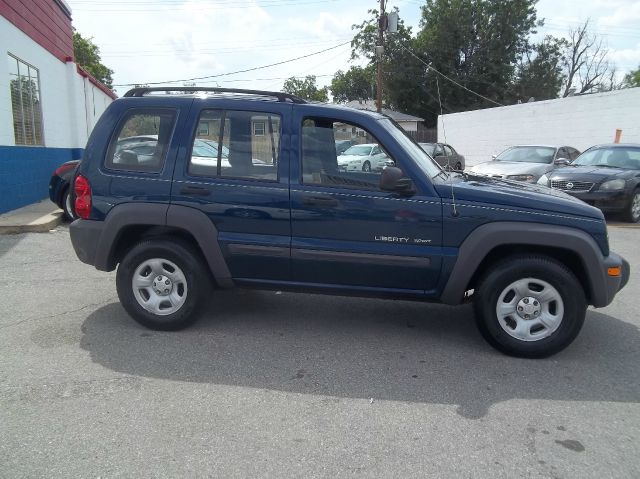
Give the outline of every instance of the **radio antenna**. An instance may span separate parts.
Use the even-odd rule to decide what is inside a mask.
[[[449,171],[448,178],[451,190],[453,213],[452,211],[452,216],[457,217],[459,214],[456,207],[456,203],[455,196],[451,174],[450,157],[447,156],[447,166]],[[444,142],[447,143],[445,124],[442,104],[439,86],[438,76],[436,74],[436,83],[438,96],[438,100],[441,114],[440,116],[443,133]]]

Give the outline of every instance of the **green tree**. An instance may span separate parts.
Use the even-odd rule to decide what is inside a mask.
[[[632,71],[626,74],[623,81],[623,85],[626,87],[640,87],[640,67],[639,65],[638,69]]]
[[[471,90],[498,103],[506,103],[509,99],[509,93],[519,60],[532,49],[529,39],[538,24],[535,7],[536,0],[428,0],[422,8],[421,30],[415,42],[417,52],[431,67]],[[494,104],[444,79],[430,69],[425,87],[432,94],[423,101],[423,108],[438,109],[438,104],[433,97],[438,87],[449,111],[463,111],[495,106]]]
[[[535,8],[536,0],[427,0],[423,6],[419,33],[414,37],[410,29],[400,19],[397,33],[385,34],[384,53],[380,60],[383,66],[383,101],[389,107],[425,118],[429,126],[434,125],[441,108],[439,98],[441,98],[443,112],[455,112],[495,106],[493,102],[503,103],[511,101],[515,95],[514,82],[521,80],[520,88],[524,91],[526,78],[549,76],[544,90],[546,96],[557,82],[554,73],[555,51],[548,44],[536,47],[529,42],[529,37],[542,22],[538,22]],[[353,27],[357,31],[352,42],[352,58],[366,58],[373,69],[377,61],[375,50],[379,12],[370,9],[371,18]],[[440,72],[461,85],[489,99],[484,99],[442,77],[436,71]],[[526,54],[533,64],[527,67]],[[527,80],[529,92],[533,81]],[[552,71],[543,72],[550,64]]]
[[[399,19],[397,33],[385,33],[384,51],[379,61],[376,55],[375,47],[378,42],[378,33],[379,11],[372,9],[368,11],[370,18],[357,25],[352,26],[356,33],[351,43],[352,49],[352,59],[368,59],[367,69],[371,71],[375,88],[377,64],[378,61],[382,62],[383,78],[383,105],[407,113],[420,114],[421,110],[416,100],[424,94],[421,85],[424,75],[424,67],[410,52],[414,47],[414,41],[410,27],[406,26],[403,20]],[[400,12],[396,6],[393,11]]]
[[[95,78],[103,83],[110,88],[112,88],[112,77],[113,71],[101,63],[101,59],[99,47],[93,43],[93,38],[84,38],[75,30],[73,34],[73,39],[75,62],[88,72]]]
[[[316,84],[316,76],[312,75],[308,75],[303,80],[296,77],[291,77],[286,80],[283,85],[282,91],[288,93],[295,95],[303,99],[312,101],[327,102],[328,100],[328,87],[318,88]]]
[[[563,51],[566,46],[566,40],[547,36],[540,44],[536,45],[522,56],[516,68],[516,75],[511,90],[512,96],[511,101],[519,100],[525,102],[530,98],[537,100],[544,100],[557,98],[565,78],[563,71]]]
[[[354,66],[345,72],[340,70],[335,73],[330,87],[334,101],[339,103],[357,100],[367,100],[375,98],[375,69],[371,66],[364,67]]]

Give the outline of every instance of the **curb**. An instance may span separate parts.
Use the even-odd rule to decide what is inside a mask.
[[[0,225],[0,235],[8,235],[28,233],[39,233],[48,232],[58,226],[62,221],[62,210],[58,210],[44,215],[27,224],[5,225]]]

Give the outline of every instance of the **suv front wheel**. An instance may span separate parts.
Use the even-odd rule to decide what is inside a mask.
[[[573,273],[563,265],[552,258],[541,256],[520,256],[509,258],[488,271],[480,281],[475,302],[476,320],[480,331],[487,341],[500,351],[513,356],[536,358],[546,357],[556,353],[567,347],[575,339],[583,324],[586,313],[587,303],[582,286]]]
[[[187,327],[195,321],[197,311],[209,285],[208,277],[201,265],[198,254],[187,243],[174,239],[157,238],[143,241],[130,249],[119,264],[116,279],[117,292],[121,303],[134,320],[151,329],[160,330],[177,330]]]

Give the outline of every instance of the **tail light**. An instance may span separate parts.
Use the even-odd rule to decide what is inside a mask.
[[[77,162],[69,164],[64,164],[58,167],[54,172],[52,176],[59,176],[70,170],[71,170],[77,167]]]
[[[75,213],[81,218],[88,219],[90,215],[92,203],[91,188],[89,181],[81,175],[78,175],[75,180],[74,186],[75,200]]]

